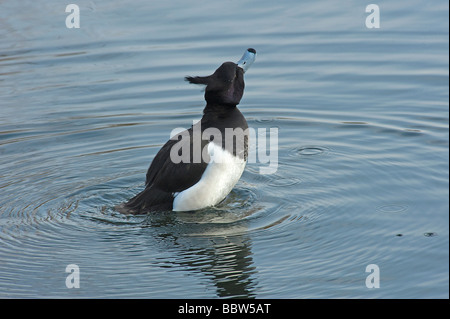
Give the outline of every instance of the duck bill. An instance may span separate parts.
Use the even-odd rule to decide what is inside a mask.
[[[244,73],[246,72],[253,63],[255,60],[256,56],[256,52],[254,49],[250,48],[246,50],[246,51],[242,57],[237,63],[237,65],[243,69]]]

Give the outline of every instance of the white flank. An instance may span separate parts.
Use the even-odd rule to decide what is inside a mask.
[[[173,211],[185,211],[196,210],[215,205],[224,199],[230,192],[240,178],[244,170],[246,164],[245,160],[234,156],[220,146],[210,142],[208,145],[208,150],[211,160],[203,174],[202,178],[194,185],[187,189],[174,195],[176,196],[173,203]]]

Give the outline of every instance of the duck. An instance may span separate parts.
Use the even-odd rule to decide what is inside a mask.
[[[146,173],[145,188],[139,193],[126,202],[116,206],[116,210],[123,213],[132,214],[146,214],[151,212],[172,211],[195,211],[205,208],[215,206],[225,199],[232,190],[243,174],[246,165],[248,154],[248,143],[249,133],[246,119],[237,107],[243,96],[245,86],[244,79],[244,74],[254,62],[256,57],[256,49],[248,48],[238,62],[224,62],[210,76],[186,76],[185,80],[192,84],[205,85],[204,98],[206,102],[201,120],[195,123],[188,129],[180,132],[171,137],[161,148],[153,159]]]

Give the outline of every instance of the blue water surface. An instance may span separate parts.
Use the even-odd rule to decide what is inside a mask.
[[[25,0],[0,2],[0,298],[445,298],[449,298],[449,34],[447,1],[376,1],[380,13],[379,28],[366,27],[366,3],[359,1],[143,1],[75,1],[80,10],[80,28],[66,28],[66,2]],[[258,52],[257,60],[245,75],[246,89],[239,107],[252,129],[278,129],[277,168],[273,174],[261,174],[261,169],[269,164],[258,161],[249,162],[240,181],[221,205],[193,213],[171,212],[130,217],[116,212],[113,207],[135,195],[144,188],[145,173],[152,159],[176,127],[187,128],[200,118],[204,105],[202,89],[182,81],[186,75],[209,75],[224,61],[237,61],[249,46]],[[66,266],[78,265],[80,288],[68,288]],[[380,288],[369,288],[374,272],[366,272],[367,265],[378,265]],[[258,144],[254,143],[251,151],[256,155]]]

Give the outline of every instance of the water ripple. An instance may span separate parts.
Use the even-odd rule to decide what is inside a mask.
[[[448,30],[448,5],[434,3],[425,7],[416,1],[408,7],[389,1],[383,9],[395,14],[378,31],[364,28],[364,8],[354,1],[346,4],[294,2],[255,6],[246,2],[162,1],[128,3],[88,4],[82,11],[82,28],[70,31],[57,16],[56,1],[35,2],[26,0],[3,2],[0,17],[0,261],[0,297],[60,298],[99,297],[179,298],[188,295],[194,298],[315,298],[359,298],[448,297],[448,197]],[[113,206],[127,200],[144,187],[145,170],[174,127],[188,127],[200,117],[204,106],[203,89],[184,82],[185,75],[208,75],[224,61],[236,59],[250,45],[258,51],[257,62],[245,75],[246,91],[239,107],[252,127],[278,127],[278,171],[272,175],[259,175],[258,163],[249,163],[236,189],[218,206],[195,212],[166,212],[144,216],[126,216],[114,211]],[[376,263],[391,273],[382,280],[383,289],[366,290],[362,276],[368,263]],[[82,290],[67,289],[64,284],[66,265],[75,263],[81,266]],[[412,272],[404,272],[404,260],[414,267]]]
[[[383,205],[376,208],[377,211],[382,213],[391,214],[397,214],[405,212],[408,210],[408,206],[407,205],[399,204],[390,204],[386,205]]]
[[[323,146],[307,145],[309,146],[302,146],[293,148],[289,151],[290,156],[297,156],[301,157],[306,156],[306,157],[315,156],[320,156],[327,155],[330,151],[331,150],[327,147]]]

